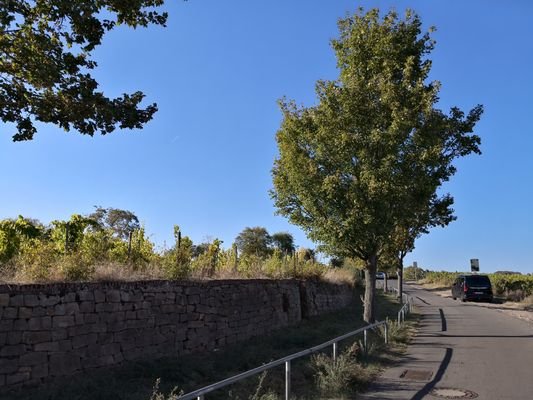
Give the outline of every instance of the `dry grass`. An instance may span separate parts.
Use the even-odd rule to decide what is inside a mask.
[[[340,268],[336,268],[332,269],[328,269],[322,277],[324,281],[332,283],[341,284],[347,284],[354,285],[358,283],[358,279],[356,274],[351,270]]]
[[[165,279],[165,272],[160,268],[156,266],[141,269],[125,264],[106,262],[108,263],[101,263],[90,266],[91,275],[89,281],[97,282],[106,281],[120,281],[154,280]],[[58,268],[51,269],[47,274],[46,279],[39,279],[24,267],[15,271],[4,271],[0,275],[0,283],[13,284],[50,283],[58,283],[68,281],[73,281],[73,279],[68,279],[65,275],[65,271]],[[81,282],[86,279],[80,279]]]
[[[522,303],[523,303],[526,310],[533,311],[533,295],[531,295],[523,299]]]
[[[31,266],[16,266],[4,265],[0,271],[0,284],[23,284],[73,282],[100,282],[104,281],[127,282],[143,280],[160,280],[169,279],[168,272],[160,265],[152,263],[142,267],[116,262],[103,262],[91,265],[77,264],[74,259],[52,268],[38,268],[43,270],[37,270]],[[296,274],[283,273],[278,276],[265,272],[262,268],[258,268],[253,271],[244,271],[229,267],[217,269],[212,273],[207,273],[207,268],[192,269],[186,279],[198,281],[199,280],[259,279],[318,279],[325,282],[336,284],[346,284],[353,285],[357,284],[357,277],[354,271],[341,268],[328,268],[321,266],[323,272],[319,274],[312,270],[308,271],[296,271]]]

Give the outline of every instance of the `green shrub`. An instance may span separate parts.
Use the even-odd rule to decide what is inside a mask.
[[[81,252],[73,252],[62,256],[57,263],[57,270],[59,273],[62,280],[69,281],[87,281],[91,280],[95,271],[94,264],[87,260]]]
[[[173,388],[171,392],[167,395],[164,394],[159,391],[160,382],[160,378],[158,378],[155,383],[152,392],[150,399],[151,400],[177,400],[184,394],[181,390],[178,394],[178,389],[177,387]]]
[[[36,282],[48,281],[56,271],[57,264],[60,256],[52,242],[38,239],[30,239],[22,242],[20,246],[19,255],[15,258],[14,263],[17,266],[16,273],[17,280]]]
[[[323,395],[340,397],[345,396],[351,396],[359,389],[369,381],[369,373],[357,360],[356,356],[348,352],[344,352],[337,357],[335,361],[329,356],[322,354],[317,355],[312,358],[312,366],[315,372],[315,376],[317,387]]]

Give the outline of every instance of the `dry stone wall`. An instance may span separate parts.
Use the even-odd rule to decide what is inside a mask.
[[[229,280],[201,282],[149,281],[138,282],[34,285],[0,285],[0,388],[23,384],[33,384],[54,376],[64,376],[88,369],[119,364],[123,361],[199,352],[215,349],[297,323],[303,318],[342,308],[352,300],[353,292],[350,286],[288,280]]]

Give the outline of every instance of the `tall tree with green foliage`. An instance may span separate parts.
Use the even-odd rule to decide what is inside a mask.
[[[44,232],[44,227],[39,221],[26,218],[19,215],[17,219],[8,219],[0,220],[0,265],[8,261],[18,253],[21,243],[25,239],[30,239],[40,237]]]
[[[281,253],[286,255],[291,254],[295,251],[294,238],[290,233],[286,232],[278,232],[271,235],[272,243]]]
[[[108,229],[117,237],[123,239],[127,239],[132,231],[139,229],[141,227],[137,216],[131,211],[113,208],[105,208],[98,206],[100,207],[96,207],[95,211],[88,216],[88,218],[93,219],[101,228]]]
[[[126,94],[114,99],[106,97],[98,88],[98,82],[89,74],[98,64],[90,58],[92,51],[101,43],[105,33],[122,24],[132,27],[145,27],[151,24],[165,25],[167,14],[156,12],[157,8],[163,4],[165,0],[144,0],[128,1],[106,0],[8,0],[0,2],[0,120],[6,123],[15,123],[17,132],[13,136],[14,141],[31,140],[36,132],[35,121],[55,124],[67,131],[73,128],[82,134],[92,135],[96,133],[107,134],[118,128],[142,128],[158,109],[155,103],[143,108],[139,107],[145,95],[138,91],[132,94]]]
[[[397,297],[402,300],[403,286],[403,261],[406,255],[414,250],[415,246],[415,242],[421,235],[429,233],[430,228],[439,226],[444,227],[456,219],[451,208],[453,204],[453,199],[450,195],[446,195],[439,198],[433,193],[430,199],[425,198],[418,193],[418,196],[413,197],[410,202],[403,204],[410,209],[409,211],[416,210],[416,212],[405,212],[406,218],[398,221],[390,239],[385,246],[382,257],[385,263],[396,269],[398,279],[397,281],[398,287]],[[412,188],[417,187],[414,184]]]
[[[272,239],[266,228],[262,227],[247,227],[236,237],[235,242],[242,256],[253,255],[260,257],[267,257],[271,252],[270,246],[272,242]]]
[[[435,45],[429,32],[422,34],[420,17],[409,9],[401,19],[394,10],[381,17],[378,9],[365,12],[361,9],[352,16],[339,20],[340,37],[331,42],[336,54],[340,77],[335,81],[320,80],[316,85],[318,104],[311,107],[298,107],[294,101],[281,100],[280,104],[283,115],[282,124],[276,136],[279,152],[272,171],[274,188],[271,194],[279,213],[304,229],[308,236],[332,255],[362,259],[366,265],[364,321],[375,321],[375,276],[379,259],[399,223],[415,220],[416,210],[407,205],[417,196],[428,201],[440,198],[436,190],[456,172],[453,162],[456,158],[479,152],[480,138],[471,132],[482,113],[482,106],[476,106],[466,115],[454,106],[447,114],[436,108],[440,83],[428,80],[431,62],[427,57]]]

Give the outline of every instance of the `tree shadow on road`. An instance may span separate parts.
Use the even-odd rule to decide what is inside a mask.
[[[427,395],[428,395],[435,386],[442,378],[451,360],[454,351],[450,348],[446,348],[445,355],[433,379],[429,382],[413,396],[411,400],[419,400],[423,399]]]

